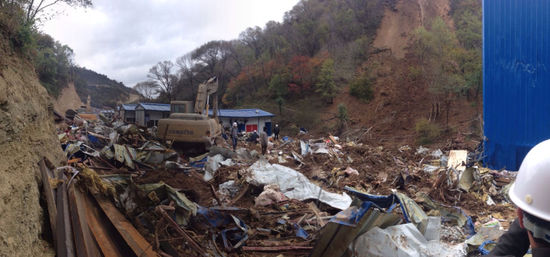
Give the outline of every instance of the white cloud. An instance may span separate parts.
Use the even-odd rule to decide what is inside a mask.
[[[270,20],[281,21],[285,12],[290,10],[299,0],[94,0],[94,7],[90,9],[63,9],[63,14],[57,16],[44,24],[42,30],[61,42],[70,46],[75,52],[76,63],[108,76],[129,86],[146,79],[147,70],[159,61],[172,60],[211,40],[225,40],[236,39],[240,33],[248,27],[258,26],[262,27]]]

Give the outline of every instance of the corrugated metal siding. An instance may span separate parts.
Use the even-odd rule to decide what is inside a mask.
[[[134,111],[137,105],[138,104],[123,104],[122,106],[123,110],[130,111]]]
[[[483,0],[483,26],[484,38],[483,42],[484,106],[485,152],[486,157],[485,162],[490,168],[496,169],[505,168],[511,170],[518,170],[522,160],[526,154],[534,145],[550,137],[550,0]]]
[[[152,103],[139,103],[139,105],[143,107],[145,110],[152,111],[170,112],[170,104]]]

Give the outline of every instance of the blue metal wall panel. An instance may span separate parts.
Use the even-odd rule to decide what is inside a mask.
[[[530,149],[538,143],[550,137],[550,0],[483,0],[483,72],[484,94],[484,127],[486,140],[484,144],[485,154],[485,163],[489,168],[498,169],[518,170],[522,160]]]

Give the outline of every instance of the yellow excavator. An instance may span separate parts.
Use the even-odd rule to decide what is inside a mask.
[[[182,148],[193,149],[203,151],[205,146],[209,145],[212,140],[221,136],[222,128],[217,118],[218,110],[218,101],[217,97],[218,81],[216,76],[199,85],[194,107],[192,111],[192,101],[171,101],[171,113],[169,118],[159,120],[158,125],[158,135],[164,142],[171,141],[175,148],[182,149]],[[212,98],[212,117],[209,117],[209,109],[211,96]]]

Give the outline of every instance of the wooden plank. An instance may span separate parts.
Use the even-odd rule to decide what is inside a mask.
[[[104,199],[100,197],[95,197],[97,202],[100,207],[128,245],[134,252],[137,256],[144,257],[150,256],[153,257],[158,257],[158,255],[152,248],[152,247],[135,228],[115,206],[111,202]]]
[[[71,218],[74,235],[77,256],[82,257],[92,257],[99,256],[99,249],[95,241],[93,240],[91,232],[88,225],[86,214],[86,208],[79,190],[75,188],[74,184],[71,184],[68,190],[69,202],[70,204]]]
[[[167,221],[170,226],[176,230],[179,234],[183,236],[183,237],[192,249],[193,249],[202,256],[208,256],[208,255],[204,249],[202,249],[200,245],[189,235],[182,229],[179,226],[166,212],[163,208],[164,207],[160,205],[156,207],[156,211],[163,216],[163,218]]]
[[[91,197],[87,195],[83,195],[83,198],[86,211],[86,216],[88,223],[89,228],[100,250],[105,257],[125,257],[124,253],[117,246],[117,241],[109,231],[107,227],[104,223],[100,216],[99,211],[92,201]]]
[[[66,178],[63,172],[59,172],[58,178],[64,180],[64,182],[58,186],[57,193],[57,205],[58,213],[57,211],[56,229],[57,243],[56,250],[59,257],[74,257],[74,245],[71,226],[69,210],[69,205],[67,197]]]
[[[54,247],[56,247],[57,239],[55,235],[56,231],[56,224],[57,210],[55,198],[55,193],[51,186],[50,182],[50,178],[52,178],[51,171],[46,167],[45,160],[41,159],[39,162],[39,168],[40,168],[44,194],[46,199],[49,218],[51,230],[52,231]]]
[[[317,220],[317,224],[318,224],[322,227],[324,227],[326,224],[326,222],[321,219],[320,211],[317,207],[313,202],[309,202],[308,205],[309,209],[313,212]]]

